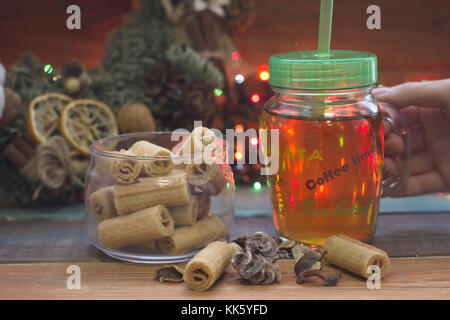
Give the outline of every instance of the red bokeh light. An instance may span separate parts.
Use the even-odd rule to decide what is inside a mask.
[[[255,93],[251,95],[251,101],[254,103],[256,103],[260,102],[261,97],[260,96],[259,94]]]

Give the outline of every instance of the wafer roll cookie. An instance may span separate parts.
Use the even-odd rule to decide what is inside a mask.
[[[199,210],[199,207],[197,199],[194,196],[189,203],[185,205],[170,207],[168,209],[171,215],[174,220],[176,227],[181,226],[191,226],[196,222]]]
[[[166,176],[159,176],[143,178],[137,183],[130,185],[114,185],[114,200],[116,209],[119,215],[125,214],[148,207],[160,204],[167,206],[174,206],[188,204],[191,199],[191,195],[184,171],[174,171]]]
[[[169,150],[160,146],[151,143],[147,141],[142,140],[132,144],[134,145],[127,150],[139,156],[161,157],[161,159],[149,160],[143,160],[143,169],[146,175],[150,176],[167,174],[173,169],[174,165],[172,158],[172,152]]]
[[[214,152],[216,143],[216,138],[214,134],[210,129],[203,127],[196,127],[191,133],[185,141],[180,149],[177,153],[179,156],[193,154],[202,154],[205,152]]]
[[[184,272],[183,278],[192,290],[203,291],[211,287],[214,283],[224,272],[236,252],[236,248],[232,245],[225,242],[216,241],[211,243],[210,243],[203,249],[188,263]]]
[[[327,238],[322,246],[323,250],[327,252],[323,259],[337,266],[368,279],[368,277],[373,273],[367,273],[367,268],[371,265],[377,265],[380,269],[381,273],[381,277],[383,277],[388,273],[390,266],[390,261],[388,255],[383,251],[370,245],[361,242],[357,240],[344,235],[340,235]]]
[[[187,252],[196,249],[200,248],[211,242],[225,237],[227,231],[225,226],[219,217],[211,216],[198,221],[194,225],[175,228],[174,232],[171,236],[157,240],[159,248],[164,252],[174,254]]]
[[[129,151],[125,150],[121,150],[120,152],[112,152],[117,155],[130,156],[128,157],[118,157],[112,161],[111,171],[113,176],[117,182],[124,184],[130,184],[136,182],[141,172],[142,166],[142,162],[133,159],[132,157],[137,155]]]
[[[90,210],[94,217],[98,221],[102,221],[113,217],[117,215],[117,213],[114,204],[113,187],[106,187],[93,192],[89,197],[89,204]]]
[[[145,243],[158,238],[170,236],[174,231],[174,222],[167,209],[163,205],[158,205],[153,207],[147,208],[125,216],[121,216],[105,220],[100,223],[98,227],[98,235],[100,243],[107,248],[120,248],[141,243]]]

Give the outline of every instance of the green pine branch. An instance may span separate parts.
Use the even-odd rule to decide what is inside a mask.
[[[215,87],[222,87],[224,83],[224,77],[220,70],[211,62],[186,45],[173,44],[169,49],[167,53],[167,57],[170,61],[187,75],[191,80],[200,80]]]

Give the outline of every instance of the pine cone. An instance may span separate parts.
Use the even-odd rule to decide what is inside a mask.
[[[63,64],[62,69],[62,73],[63,77],[69,78],[71,77],[78,78],[84,70],[84,69],[80,62],[76,60],[71,61]]]
[[[85,70],[83,66],[80,62],[76,60],[71,61],[63,64],[62,69],[62,77],[64,88],[67,94],[74,98],[80,98],[85,97],[87,88],[93,82],[89,75]]]
[[[146,72],[143,79],[143,86],[147,95],[155,100],[158,104],[163,106],[173,102],[179,102],[183,101],[183,92],[186,85],[186,77],[181,71],[176,68],[167,60],[161,60],[154,63]]]
[[[196,120],[205,119],[213,108],[214,106],[213,88],[212,88],[205,83],[201,81],[193,81],[188,85],[184,91],[184,107],[187,113]]]

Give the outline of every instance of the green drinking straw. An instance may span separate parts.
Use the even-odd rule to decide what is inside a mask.
[[[320,17],[319,24],[318,47],[318,52],[319,56],[329,56],[331,34],[332,22],[333,0],[321,0]]]

